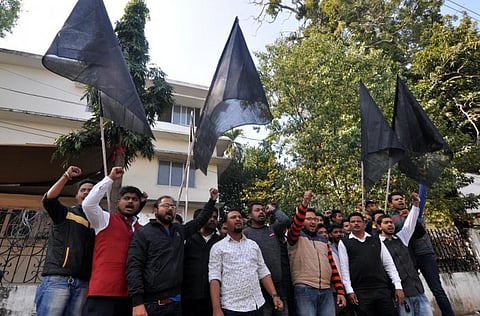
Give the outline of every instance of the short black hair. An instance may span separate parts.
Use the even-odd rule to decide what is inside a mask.
[[[332,210],[331,216],[332,218],[335,217],[336,214],[341,214],[342,216],[342,211],[337,209],[333,209],[335,210]]]
[[[158,208],[158,205],[160,204],[158,204],[162,199],[167,198],[171,199],[174,203],[175,203],[175,202],[174,198],[168,195],[162,195],[164,196],[160,196],[159,199],[158,197],[153,206],[154,208]]]
[[[385,214],[382,215],[377,218],[376,224],[378,225],[382,225],[381,224],[383,220],[383,219],[387,218],[391,218],[391,217]]]
[[[128,193],[132,193],[137,195],[138,199],[140,200],[142,196],[142,192],[137,187],[131,186],[125,186],[120,189],[119,196],[121,197]]]
[[[358,212],[355,211],[355,212],[350,213],[348,217],[348,221],[350,221],[351,218],[357,216],[362,218],[362,221],[365,221],[365,219],[362,213]]]
[[[196,219],[200,213],[203,209],[204,208],[200,208],[195,210],[193,215],[193,219]],[[218,217],[218,209],[215,207],[214,207],[212,212],[216,212],[217,214]]]
[[[89,183],[93,185],[96,185],[97,183],[98,182],[94,180],[89,178],[85,178],[87,179],[84,179],[79,182],[78,181],[77,188],[77,192],[83,184]]]
[[[248,213],[250,214],[252,211],[254,205],[260,205],[264,206],[264,203],[263,203],[259,201],[252,201],[254,202],[250,202],[248,206]]]
[[[331,224],[328,228],[328,232],[331,233],[334,229],[338,228],[336,229],[342,229],[343,231],[343,226],[340,224],[335,223]]]
[[[372,200],[368,200],[365,202],[365,206],[372,205],[373,204],[377,204],[376,201]]]
[[[184,221],[182,216],[180,214],[176,214],[175,216],[175,220],[181,224],[183,224]]]
[[[398,195],[404,197],[404,194],[400,193],[402,192],[395,191],[393,191],[389,194],[388,195],[387,201],[390,203],[392,202],[392,197],[396,195]]]

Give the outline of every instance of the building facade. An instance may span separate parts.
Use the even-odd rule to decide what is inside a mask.
[[[85,86],[57,75],[44,68],[41,62],[42,56],[0,48],[0,156],[4,157],[0,173],[4,174],[0,179],[0,208],[41,209],[40,199],[42,195],[48,187],[41,176],[42,172],[47,172],[49,168],[58,168],[60,161],[49,162],[42,155],[48,156],[54,149],[53,144],[58,137],[80,128],[91,115],[84,100]],[[137,158],[129,168],[123,179],[123,184],[133,185],[148,193],[149,197],[152,201],[157,197],[166,194],[178,199],[183,172],[187,159],[190,115],[194,114],[194,121],[198,119],[208,91],[208,87],[170,80],[169,84],[173,87],[175,104],[153,127],[155,155],[154,159]],[[202,206],[208,198],[208,188],[218,186],[218,176],[229,165],[229,159],[223,158],[223,153],[229,142],[228,138],[220,138],[209,166],[207,176],[198,170],[190,170],[187,211],[185,205],[187,197],[184,192],[180,198],[180,213],[190,219],[194,209]],[[65,192],[65,203],[73,203],[73,188]],[[101,163],[98,159],[99,151],[91,155],[89,166]],[[42,161],[46,162],[27,174],[22,174],[32,165]],[[148,216],[151,212],[151,202],[143,209],[142,216]],[[25,184],[25,178],[34,179],[31,184]]]

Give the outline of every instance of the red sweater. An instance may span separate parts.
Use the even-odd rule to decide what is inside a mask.
[[[96,235],[93,260],[92,274],[89,285],[88,296],[128,297],[128,292],[126,276],[126,264],[128,249],[133,233],[129,224],[124,216],[117,211],[115,214],[111,215],[108,226]],[[136,222],[135,230],[142,226]]]

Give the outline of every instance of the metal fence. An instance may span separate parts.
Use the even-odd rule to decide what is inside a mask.
[[[468,272],[480,272],[480,263],[473,249],[472,241],[468,234],[468,230],[460,231],[455,228],[451,229],[429,229],[427,230],[432,241],[436,255],[438,267],[441,273]]]
[[[41,273],[46,252],[46,248],[50,219],[48,215],[45,211],[40,211],[24,209],[20,210],[16,209],[0,209],[0,281],[13,284],[32,283],[39,283],[41,279]]]
[[[9,209],[0,209],[0,282],[13,284],[36,283],[40,282],[45,257],[49,226],[51,221],[45,210]],[[435,249],[440,272],[444,273],[480,271],[480,263],[473,250],[473,246],[468,234],[460,232],[456,229],[429,229],[428,231]]]

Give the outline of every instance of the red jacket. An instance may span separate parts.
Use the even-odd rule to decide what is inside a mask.
[[[128,292],[126,274],[126,265],[128,249],[133,233],[130,225],[126,218],[119,212],[111,215],[108,226],[97,234],[95,240],[92,274],[89,285],[88,296],[128,297]],[[135,229],[141,228],[141,224],[135,223]]]

